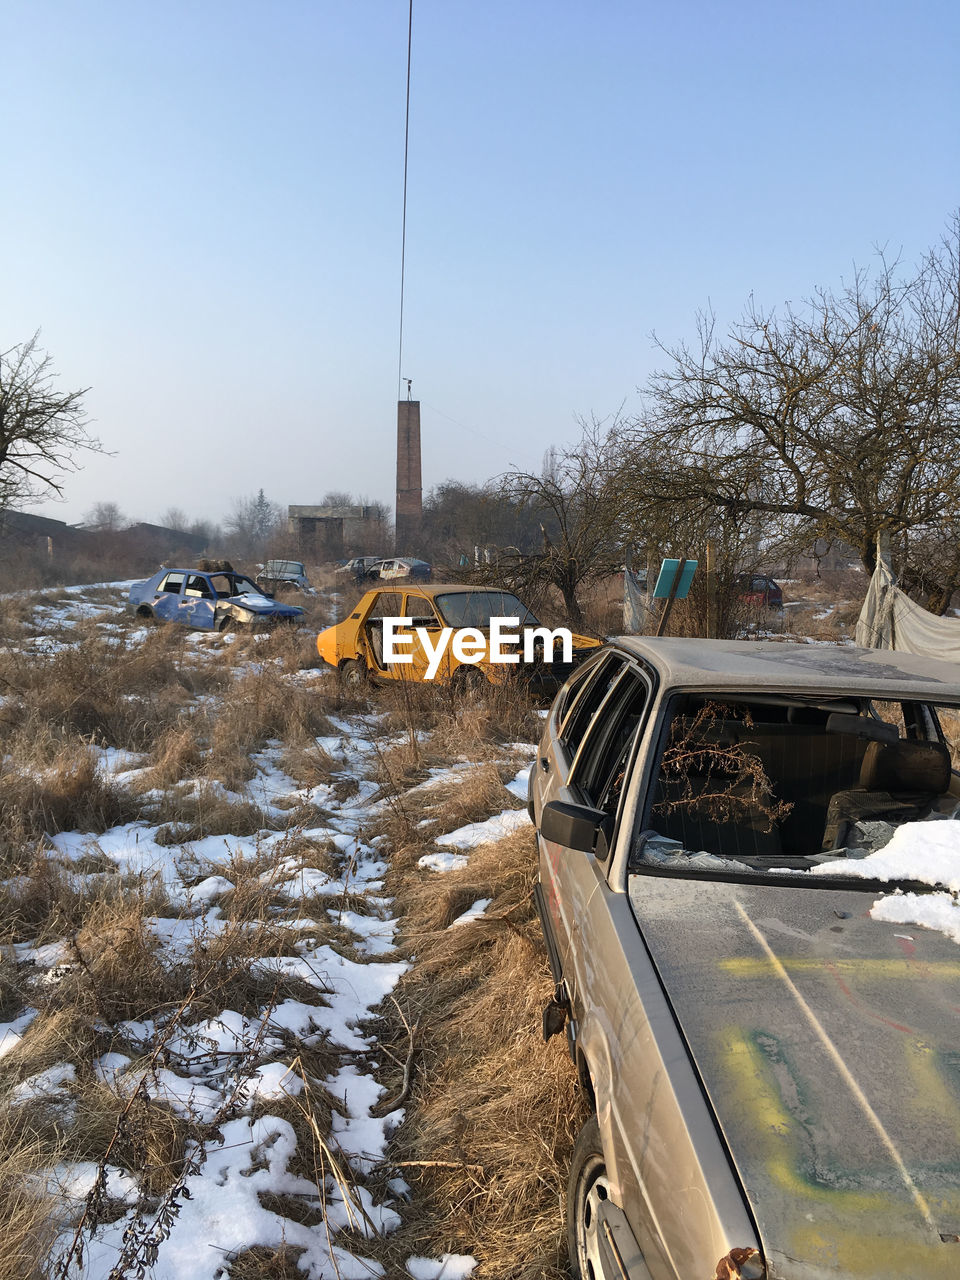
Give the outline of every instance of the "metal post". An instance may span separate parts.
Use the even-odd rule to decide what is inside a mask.
[[[716,561],[716,543],[712,540],[707,540],[705,548],[705,563],[707,606],[706,627],[706,638],[718,638],[718,603]]]
[[[663,609],[656,633],[657,637],[662,637],[674,602],[687,561],[686,554],[679,559],[670,590]]]

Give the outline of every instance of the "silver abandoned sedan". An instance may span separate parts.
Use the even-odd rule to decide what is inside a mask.
[[[633,637],[616,640],[577,670],[554,701],[531,774],[530,806],[539,842],[538,906],[557,990],[543,1018],[546,1036],[563,1030],[594,1113],[578,1140],[568,1184],[568,1236],[574,1272],[585,1280],[912,1280],[960,1276],[960,801],[960,777],[951,770],[951,741],[960,735],[960,668],[899,653],[806,645]]]

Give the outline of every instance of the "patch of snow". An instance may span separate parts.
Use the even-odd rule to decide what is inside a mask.
[[[461,849],[470,849],[502,839],[526,825],[532,825],[526,809],[508,809],[483,821],[469,824],[445,835],[436,837],[435,843],[442,847]]]
[[[38,1010],[31,1008],[24,1011],[11,1021],[0,1023],[0,1059],[12,1051],[21,1041],[26,1030],[37,1015]]]
[[[64,1062],[53,1066],[24,1080],[13,1087],[9,1095],[10,1102],[15,1105],[21,1105],[25,1103],[55,1096],[62,1093],[65,1085],[76,1082],[76,1070],[73,1064]]]
[[[896,893],[879,899],[871,908],[869,914],[874,919],[895,923],[916,925],[943,933],[955,942],[960,944],[960,905],[952,895],[947,893],[920,894],[914,893]]]
[[[937,821],[922,821],[906,823],[896,829],[890,842],[882,848],[862,858],[830,860],[811,867],[810,875],[837,875],[891,881],[913,880],[932,885],[940,884],[953,891],[960,891],[960,821],[944,819]]]
[[[468,865],[469,859],[463,855],[448,853],[433,853],[424,855],[418,859],[418,866],[432,871],[443,872],[458,870]]]
[[[531,765],[520,771],[511,782],[506,784],[506,790],[526,803],[528,795],[528,786],[530,773],[533,766]]]
[[[223,1275],[224,1259],[255,1246],[304,1249],[298,1264],[306,1280],[322,1280],[336,1274],[344,1280],[366,1280],[384,1274],[381,1265],[329,1244],[326,1233],[264,1208],[259,1197],[268,1193],[302,1198],[305,1204],[319,1207],[315,1184],[291,1172],[289,1166],[296,1149],[296,1136],[288,1121],[268,1115],[255,1120],[245,1116],[222,1125],[220,1139],[209,1144],[202,1169],[185,1180],[186,1195],[179,1207],[168,1237],[160,1243],[152,1269],[157,1276],[175,1276],[179,1280],[215,1280]],[[104,1277],[117,1263],[124,1246],[123,1235],[133,1220],[128,1216],[97,1228],[92,1238],[84,1241],[86,1274]]]
[[[456,926],[469,923],[483,916],[492,899],[488,898],[483,898],[475,901],[469,909],[454,919],[448,927],[452,928]]]
[[[413,1280],[464,1280],[471,1275],[478,1262],[473,1256],[444,1253],[438,1261],[415,1255],[406,1260],[406,1268]]]

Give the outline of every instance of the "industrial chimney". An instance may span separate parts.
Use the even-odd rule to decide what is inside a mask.
[[[420,402],[407,399],[398,402],[396,509],[396,554],[416,554],[422,515],[422,492],[420,426]]]

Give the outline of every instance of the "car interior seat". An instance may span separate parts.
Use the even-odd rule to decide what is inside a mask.
[[[951,778],[951,762],[949,752],[943,743],[910,739],[898,739],[894,741],[875,740],[868,743],[861,766],[858,787],[836,792],[829,801],[821,849],[826,851],[845,847],[855,822],[881,819],[895,823],[922,818],[929,813],[937,799],[948,792]]]

